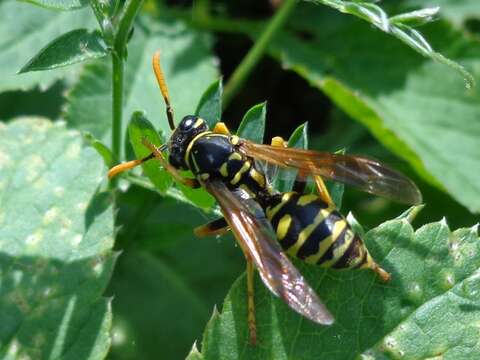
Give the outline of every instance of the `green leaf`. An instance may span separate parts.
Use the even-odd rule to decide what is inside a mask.
[[[125,73],[125,103],[123,124],[125,128],[132,113],[140,109],[144,111],[155,127],[167,136],[171,133],[165,114],[165,108],[151,66],[151,57],[158,48],[163,49],[161,60],[177,122],[184,116],[194,112],[205,86],[218,77],[210,50],[210,38],[189,29],[183,23],[175,21],[153,22],[147,17],[139,16],[142,26],[135,27],[135,33],[129,44]],[[81,130],[89,131],[96,137],[106,143],[110,143],[111,123],[111,71],[110,62],[99,60],[87,65],[78,82],[69,94],[65,117],[70,125]]]
[[[288,147],[303,149],[308,149],[308,125],[309,124],[305,123],[296,128],[290,137],[288,141]]]
[[[151,153],[142,142],[144,138],[146,139],[156,146],[160,146],[163,142],[151,123],[145,116],[143,112],[135,112],[132,116],[128,129],[130,141],[135,153],[137,159],[142,159]],[[146,175],[159,190],[161,193],[165,193],[168,188],[172,185],[173,180],[170,174],[155,160],[151,160],[142,164],[142,167]]]
[[[480,18],[480,10],[477,0],[464,0],[460,1],[444,0],[436,0],[429,3],[432,5],[440,7],[440,16],[444,17],[456,25],[462,25],[466,20],[471,19],[476,19]],[[410,5],[416,7],[425,6],[425,0],[406,0],[404,4]]]
[[[191,350],[186,359],[187,360],[203,360],[203,357],[200,352],[199,353],[196,343],[196,341],[193,345]]]
[[[335,360],[356,358],[369,359],[432,359],[441,354],[448,359],[475,359],[480,355],[480,348],[476,341],[478,332],[476,325],[480,319],[480,278],[478,274],[480,263],[480,243],[476,227],[451,232],[444,221],[428,224],[415,231],[406,220],[391,220],[366,233],[366,243],[374,258],[392,274],[392,281],[387,284],[381,282],[371,271],[362,270],[341,271],[323,270],[318,267],[295,262],[335,316],[336,323],[329,327],[318,325],[302,318],[267,290],[256,275],[255,290],[258,347],[248,346],[246,282],[244,275],[234,284],[225,301],[221,314],[214,315],[205,330],[201,351],[204,359],[283,359],[303,359],[322,358]]]
[[[265,129],[266,113],[266,102],[263,102],[254,106],[246,112],[238,128],[237,133],[238,137],[244,138],[257,143],[263,144],[264,138]]]
[[[172,199],[153,196],[151,192],[142,190],[131,186],[127,192],[119,194],[118,202],[120,206],[117,220],[124,230],[120,233],[117,241],[124,250],[117,266],[108,293],[116,297],[113,303],[114,317],[112,333],[119,334],[118,339],[113,338],[111,356],[116,359],[158,359],[160,353],[162,359],[185,359],[195,340],[201,340],[203,328],[208,319],[215,304],[220,304],[232,282],[245,267],[244,257],[231,236],[227,236],[217,239],[213,237],[198,239],[192,233],[194,228],[208,221],[203,213],[188,205],[183,205]]]
[[[108,52],[101,35],[100,31],[94,31],[90,32],[85,29],[76,29],[62,35],[51,42],[47,45],[20,69],[18,73],[24,73],[32,71],[38,71],[49,70],[89,60],[106,56]]]
[[[38,6],[50,9],[59,10],[72,10],[81,8],[89,4],[89,0],[21,0]]]
[[[418,30],[416,30],[409,26],[411,22],[415,19],[417,23],[427,22],[433,19],[433,15],[438,11],[438,8],[426,9],[399,15],[389,18],[383,9],[377,5],[367,1],[320,0],[306,0],[319,4],[323,4],[345,13],[351,14],[369,22],[376,27],[386,33],[391,34],[422,55],[450,67],[460,73],[463,77],[468,87],[472,87],[475,82],[473,77],[463,66],[456,62],[447,58],[440,53],[433,50],[429,43]]]
[[[480,184],[477,180],[480,175],[480,149],[477,145],[477,140],[480,136],[480,110],[476,104],[480,99],[480,93],[476,88],[468,90],[457,76],[434,62],[425,61],[380,33],[374,32],[357,22],[347,21],[340,17],[332,17],[331,12],[319,13],[305,6],[297,16],[303,21],[295,23],[294,29],[310,32],[313,39],[306,41],[291,33],[285,33],[273,42],[269,52],[282,59],[283,66],[294,70],[324,92],[350,116],[364,124],[380,142],[397,155],[409,162],[424,179],[434,185],[447,191],[459,202],[474,212],[480,212]],[[469,65],[474,71],[475,76],[479,75],[480,44],[472,39],[467,39],[444,23],[438,22],[429,27],[429,37],[444,53],[455,53],[456,58]],[[322,28],[317,27],[319,23],[325,24]],[[356,34],[355,38],[350,37],[352,33]],[[355,53],[355,62],[351,59]]]
[[[288,170],[280,168],[276,177],[274,181],[274,188],[281,192],[287,192],[292,190],[295,180],[297,173],[297,171],[290,169]],[[308,124],[304,123],[296,128],[290,137],[288,141],[288,147],[304,149],[308,149]]]
[[[97,139],[91,134],[87,132],[85,133],[84,134],[84,139],[96,150],[99,155],[103,158],[105,166],[109,168],[113,166],[114,165],[116,161],[110,149],[104,144]]]
[[[112,254],[113,236],[113,211],[109,194],[99,191],[105,170],[102,160],[92,148],[83,146],[82,137],[77,131],[67,130],[62,123],[53,123],[41,118],[23,118],[11,122],[7,125],[0,124],[0,281],[2,285],[2,295],[0,299],[0,311],[3,315],[0,333],[0,357],[7,359],[19,358],[42,359],[104,359],[110,346],[111,300],[102,296],[111,274],[116,255]]]
[[[222,98],[223,90],[222,79],[218,79],[209,86],[200,99],[195,112],[201,118],[205,119],[210,128],[213,128],[217,122],[221,121],[222,109]]]
[[[330,194],[332,200],[338,210],[340,210],[342,206],[342,202],[344,191],[345,186],[343,183],[337,182],[328,182],[330,183],[326,184],[328,190]],[[336,152],[334,153],[341,154],[345,154],[345,149],[343,149]]]
[[[440,9],[439,7],[435,7],[431,8],[426,8],[405,13],[394,16],[390,18],[390,22],[397,24],[402,24],[412,26],[416,26],[423,25],[434,20],[435,20],[437,14]]]
[[[193,189],[189,187],[182,184],[176,184],[178,188],[182,191],[183,195],[196,206],[203,209],[208,212],[210,212],[215,204],[215,199],[207,192],[203,188]],[[187,176],[189,177],[193,177],[193,175],[189,172]]]
[[[0,91],[19,90],[26,90],[38,86],[43,89],[47,88],[59,79],[70,78],[74,77],[78,68],[63,69],[58,71],[30,73],[18,75],[17,71],[23,62],[37,53],[51,40],[71,30],[78,28],[91,28],[96,25],[89,9],[85,9],[69,12],[56,12],[43,9],[15,1],[8,0],[0,2],[0,47],[2,55],[0,59]]]

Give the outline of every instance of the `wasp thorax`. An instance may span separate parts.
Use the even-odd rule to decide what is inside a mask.
[[[169,156],[169,160],[172,166],[181,169],[186,169],[188,168],[185,162],[185,153],[188,145],[195,136],[208,130],[208,124],[201,118],[194,115],[189,115],[184,117],[174,131],[170,139],[169,146],[170,155]]]

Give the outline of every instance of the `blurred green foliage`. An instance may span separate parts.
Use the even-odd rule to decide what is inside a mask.
[[[478,87],[470,88],[470,73],[478,81],[480,70],[480,40],[474,30],[480,19],[478,0],[406,0],[395,2],[324,0],[296,3],[273,34],[264,34],[283,1],[147,1],[140,12],[141,0],[84,2],[77,0],[31,0],[31,4],[7,0],[0,1],[0,141],[0,313],[5,314],[0,329],[0,357],[7,359],[27,357],[34,359],[61,358],[101,359],[108,355],[109,359],[184,359],[197,340],[189,359],[260,358],[311,359],[322,355],[332,359],[398,359],[424,359],[442,355],[453,360],[480,358],[477,328],[467,325],[480,321],[477,272],[480,267],[477,230],[480,208],[480,99]],[[152,163],[131,172],[119,180],[114,191],[105,181],[107,169],[103,164],[147,155],[140,141],[145,134],[155,143],[167,141],[170,131],[150,63],[154,50],[162,49],[162,64],[177,120],[190,113],[200,113],[211,125],[221,120],[247,138],[269,142],[272,135],[292,136],[290,145],[334,152],[342,150],[379,159],[411,177],[421,188],[426,206],[413,221],[414,230],[404,219],[388,221],[406,210],[402,205],[330,183],[345,215],[350,211],[365,229],[368,248],[395,277],[391,285],[380,284],[371,273],[325,271],[295,262],[339,320],[335,327],[321,328],[300,318],[256,281],[260,347],[247,347],[245,308],[244,258],[231,235],[218,238],[195,239],[192,229],[218,216],[213,200],[204,192],[173,185],[170,177]],[[120,56],[124,65],[123,114],[121,120],[122,148],[119,154],[112,153],[112,73],[111,57]],[[222,80],[227,85],[252,44],[265,43],[253,57],[252,72],[243,74],[241,89],[222,110]],[[127,44],[116,42],[119,25],[134,20]],[[113,236],[120,254],[114,269]],[[60,69],[15,74],[27,64],[24,70]],[[421,6],[442,8],[414,13]],[[116,210],[110,204],[114,194]]]

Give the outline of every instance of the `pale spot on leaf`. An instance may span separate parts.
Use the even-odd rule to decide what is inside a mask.
[[[35,246],[39,244],[43,238],[43,233],[41,230],[37,230],[36,232],[30,235],[25,239],[25,243],[29,246]]]
[[[9,165],[11,162],[11,157],[6,153],[2,151],[0,151],[0,169],[4,166]]]
[[[46,211],[46,212],[44,215],[43,220],[43,224],[46,225],[50,224],[53,221],[57,218],[59,211],[57,207],[53,207]]]
[[[27,173],[26,177],[26,181],[31,182],[38,176],[40,170],[41,170],[45,167],[45,163],[41,156],[37,154],[32,154],[25,162],[26,169]]]
[[[54,188],[54,193],[57,197],[61,197],[63,196],[65,191],[63,187],[59,186],[58,186]]]
[[[70,144],[67,149],[66,152],[66,156],[71,159],[75,159],[79,157],[81,151],[81,147],[79,142],[75,142],[71,144]]]
[[[76,247],[81,243],[82,239],[82,235],[78,234],[73,237],[71,242],[72,246]]]

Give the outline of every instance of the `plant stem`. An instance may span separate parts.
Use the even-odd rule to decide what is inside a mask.
[[[112,113],[112,150],[114,161],[120,161],[120,149],[122,141],[122,129],[123,107],[123,91],[124,63],[122,57],[114,53],[112,56],[112,66],[113,70],[112,83],[113,92]]]
[[[237,93],[261,58],[269,43],[284,24],[295,7],[297,0],[285,0],[283,4],[250,50],[236,69],[225,86],[222,100],[225,108]]]
[[[117,161],[121,159],[122,129],[123,107],[124,81],[124,63],[126,56],[126,50],[129,34],[133,24],[135,17],[144,1],[142,0],[127,0],[120,15],[114,42],[114,48],[112,54],[112,67],[113,69],[112,84],[113,91],[112,92],[113,99],[112,104],[112,153]]]

